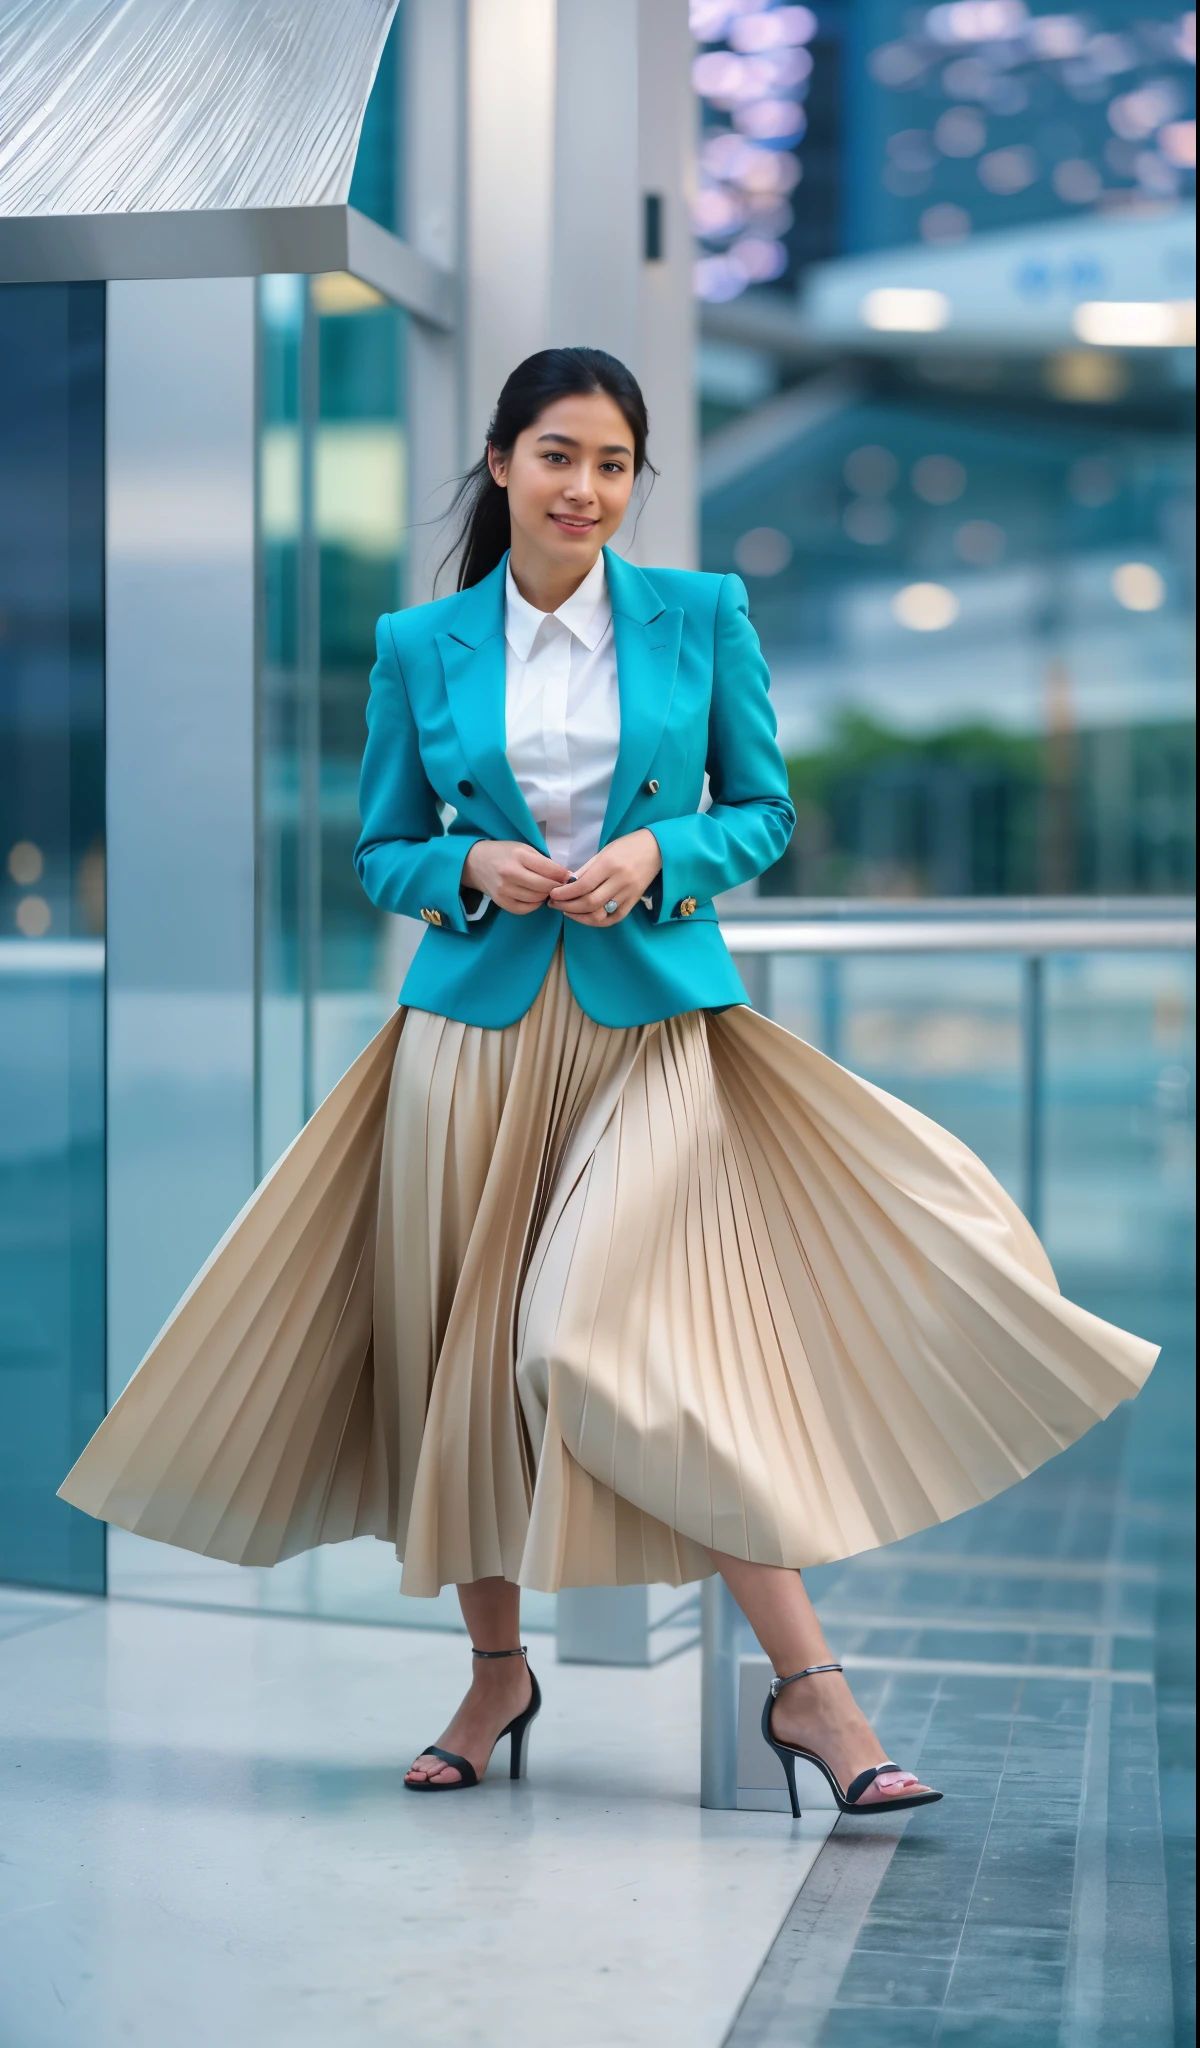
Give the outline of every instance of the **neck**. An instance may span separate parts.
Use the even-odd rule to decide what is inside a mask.
[[[518,592],[534,608],[546,613],[554,612],[573,595],[594,567],[600,551],[581,567],[576,563],[561,563],[532,547],[519,532],[513,531],[509,564]]]

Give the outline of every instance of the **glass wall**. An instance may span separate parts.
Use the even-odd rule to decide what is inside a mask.
[[[1181,346],[1194,319],[1194,270],[1187,261],[1194,176],[1194,16],[1159,18],[1107,2],[1083,14],[1039,13],[1019,0],[913,9],[894,0],[806,8],[693,0],[696,84],[704,127],[696,211],[703,467],[702,565],[743,574],[768,655],[800,824],[767,890],[813,897],[1183,893],[1194,888],[1192,633],[1194,580],[1193,349]],[[826,339],[815,310],[846,276],[885,286],[892,251],[928,332],[901,305]],[[1096,344],[1080,308],[1150,302],[1161,345]],[[1006,292],[984,341],[953,343],[936,328],[956,293]],[[1039,338],[1045,307],[1062,297],[1075,322],[1058,341]]]
[[[269,1166],[387,1015],[398,990],[402,967],[400,922],[375,911],[362,892],[351,862],[358,831],[357,786],[376,618],[403,602],[407,495],[404,407],[405,316],[356,279],[333,273],[316,277],[269,276],[260,287],[260,517],[262,630],[259,731],[260,1166]]]
[[[104,286],[0,286],[0,977],[0,1578],[48,1587],[100,1592],[104,1583],[104,1527],[55,1498],[58,1484],[104,1414],[104,961],[103,550]]]

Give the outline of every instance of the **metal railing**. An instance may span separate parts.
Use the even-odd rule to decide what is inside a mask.
[[[1187,952],[1195,950],[1195,902],[1190,899],[1010,899],[912,903],[838,902],[758,898],[720,905],[722,929],[754,1005],[768,1016],[772,1010],[772,963],[781,957],[810,956],[818,965],[817,1016],[820,1048],[838,1060],[845,1034],[842,965],[848,958],[866,956],[1009,955],[1021,963],[1020,1104],[1023,1206],[1035,1230],[1042,1228],[1045,1172],[1044,1145],[1046,1072],[1046,962],[1051,956],[1102,953]],[[729,1810],[738,1806],[739,1613],[722,1580],[713,1577],[702,1584],[701,1805]]]

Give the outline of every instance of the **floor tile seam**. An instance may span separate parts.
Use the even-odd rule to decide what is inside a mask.
[[[1102,2037],[1106,2004],[1105,1993],[1109,1911],[1109,1876],[1108,1861],[1113,1761],[1113,1687],[1105,1681],[1096,1687],[1090,1697],[1070,1919],[1071,1938],[1062,2024],[1064,2048],[1092,2048]],[[1106,1582],[1103,1596],[1107,1619],[1112,1620],[1117,1596],[1116,1574]],[[1109,1546],[1115,1553],[1122,1537],[1121,1516],[1114,1512]]]
[[[821,1844],[797,1890],[787,1904],[775,1931],[762,1954],[743,1996],[722,2039],[721,2048],[726,2048],[732,2042],[753,1997],[769,1967],[777,1946],[783,1938],[792,1915],[814,1876],[825,1852],[833,1838],[836,1828],[836,1821]],[[833,1894],[829,1894],[818,1902],[812,1923],[805,1933],[809,1939],[816,1930],[821,1914],[828,1909]]]
[[[838,1824],[834,1825],[812,1863],[756,1976],[750,1985],[723,2044],[723,2048],[729,2047],[758,1987],[769,1967],[776,1947],[793,1913],[809,1887],[820,1882],[822,1862],[828,1852],[835,1856],[851,1837],[839,1835]],[[863,1929],[869,1918],[873,1903],[886,1877],[903,1836],[902,1831],[892,1839],[890,1852],[882,1863],[852,1938],[831,1996],[820,2005],[808,2007],[818,2030],[810,2036],[815,2043],[828,2015],[836,2007],[837,1993],[853,1961]],[[915,1745],[914,1764],[919,1760],[941,1692],[940,1682],[934,1689],[923,1717],[923,1724]],[[822,1912],[827,1912],[834,1901],[839,1879],[823,1898],[813,1924],[808,1931],[810,1940]],[[892,1682],[889,1676],[881,1695],[880,1710],[885,1712]]]
[[[1102,1680],[1148,1686],[1154,1686],[1154,1671],[1129,1671],[1108,1667],[999,1662],[935,1657],[884,1657],[845,1651],[840,1660],[847,1670],[891,1672],[913,1675],[936,1674],[959,1677],[1006,1678],[1021,1681],[1033,1679],[1070,1683],[1094,1684]]]
[[[1085,1637],[1091,1639],[1104,1634],[1135,1640],[1156,1640],[1157,1630],[1150,1624],[1122,1624],[1114,1629],[1076,1617],[1030,1620],[1009,1613],[997,1618],[921,1613],[908,1620],[897,1620],[894,1613],[863,1614],[858,1612],[845,1612],[823,1603],[816,1603],[822,1622],[844,1627],[917,1630],[943,1628],[957,1633],[1033,1634]]]
[[[961,1954],[964,1940],[992,1832],[997,1807],[1008,1761],[1012,1751],[1014,1733],[1022,1701],[1018,1691],[1009,1725],[1008,1739],[997,1777],[989,1820],[967,1898],[959,1935],[947,1980],[946,1993],[942,2006],[943,2011],[948,2007],[950,1991]],[[942,2024],[940,2016],[934,2027],[934,2048],[942,2036]]]

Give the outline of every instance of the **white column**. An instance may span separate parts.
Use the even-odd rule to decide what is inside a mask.
[[[107,502],[106,630],[108,985],[108,1306],[110,1399],[121,1390],[160,1325],[254,1186],[254,946],[255,362],[254,280],[116,282],[108,286],[106,442]]]
[[[635,368],[638,354],[641,209],[638,151],[639,72],[638,67],[639,0],[558,0],[555,113],[553,258],[548,341],[551,345],[583,345],[605,349]]]
[[[556,0],[468,0],[467,107],[468,152],[465,254],[466,367],[464,401],[465,453],[472,462],[482,450],[488,421],[503,381],[520,360],[550,342],[554,221],[553,188],[555,160]],[[609,0],[593,0],[602,9]]]
[[[643,384],[651,417],[651,455],[661,473],[635,526],[632,517],[619,542],[640,561],[693,567],[696,558],[693,321],[688,203],[696,127],[687,0],[468,0],[468,99],[465,255],[465,455],[474,460],[503,380],[524,356],[549,345],[582,344],[606,348],[628,363]],[[662,204],[664,260],[644,260],[645,199],[655,193]]]
[[[695,307],[692,290],[693,249],[689,218],[697,127],[697,105],[689,79],[694,48],[689,30],[687,0],[640,0],[638,58],[639,78],[638,148],[642,194],[658,194],[662,205],[663,260],[640,264],[638,336],[634,361],[646,397],[651,425],[651,453],[660,472],[639,519],[634,552],[639,562],[689,568],[698,564],[697,403],[695,380]]]

